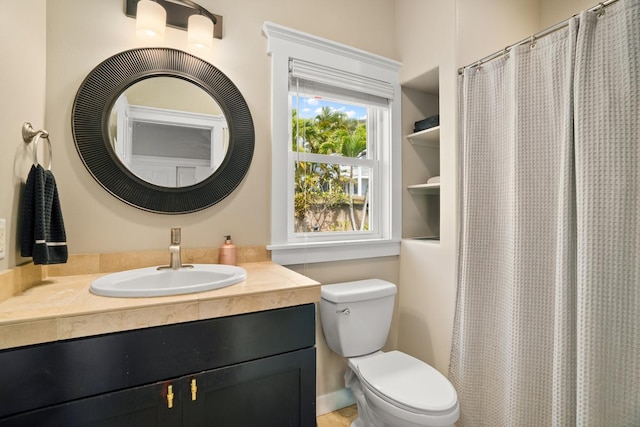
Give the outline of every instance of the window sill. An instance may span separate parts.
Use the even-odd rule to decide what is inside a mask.
[[[282,245],[268,245],[266,248],[272,252],[272,261],[281,265],[308,264],[313,263],[349,260],[390,256],[397,256],[400,252],[400,240],[371,240],[361,241],[349,241],[309,243]]]

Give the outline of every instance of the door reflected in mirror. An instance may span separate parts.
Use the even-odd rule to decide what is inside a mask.
[[[195,84],[176,77],[155,76],[136,82],[119,95],[112,109],[109,120],[109,139],[111,147],[122,164],[135,175],[146,182],[162,187],[185,187],[196,184],[210,177],[222,163],[228,151],[229,137],[227,122],[220,105],[206,92]]]

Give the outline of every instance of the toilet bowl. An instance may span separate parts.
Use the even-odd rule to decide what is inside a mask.
[[[370,421],[366,426],[387,426],[402,427],[435,426],[443,427],[453,425],[459,416],[459,407],[455,390],[449,381],[430,365],[399,351],[393,351],[386,353],[379,353],[369,357],[349,359],[349,366],[352,377],[346,379],[355,394],[354,385],[358,387],[369,409]]]
[[[348,369],[345,375],[345,385],[354,392],[358,410],[358,418],[352,423],[352,427],[415,427],[422,426],[443,427],[453,425],[460,415],[456,391],[449,381],[433,367],[413,357],[399,351],[380,352],[386,340],[390,326],[396,289],[394,284],[376,279],[321,286],[320,311],[323,330],[328,346],[335,352],[348,358]]]

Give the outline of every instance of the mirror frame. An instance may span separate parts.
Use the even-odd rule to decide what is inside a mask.
[[[98,183],[115,197],[130,205],[149,212],[168,214],[180,214],[198,211],[214,205],[232,193],[244,178],[252,161],[255,139],[252,117],[245,99],[230,79],[214,66],[199,58],[179,50],[168,48],[138,48],[119,53],[107,59],[94,68],[81,84],[74,101],[72,113],[72,131],[77,151],[86,168]],[[158,76],[173,77],[185,80],[198,86],[210,95],[221,107],[228,123],[229,137],[227,153],[221,165],[205,180],[187,187],[162,187],[145,181],[135,175],[120,161],[112,147],[109,136],[109,118],[114,103],[124,90],[139,81]]]

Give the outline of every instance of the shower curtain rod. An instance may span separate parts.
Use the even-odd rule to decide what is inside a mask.
[[[458,74],[463,75],[465,69],[470,69],[482,66],[482,65],[509,53],[509,51],[516,47],[526,43],[530,43],[535,47],[535,41],[540,38],[551,34],[567,26],[570,20],[578,15],[576,14],[567,19],[545,29],[512,45],[505,47],[502,51],[497,51],[479,60],[458,69]],[[593,12],[600,11],[604,14],[604,9],[608,6],[618,1],[619,0],[607,0],[588,9],[589,12]]]

